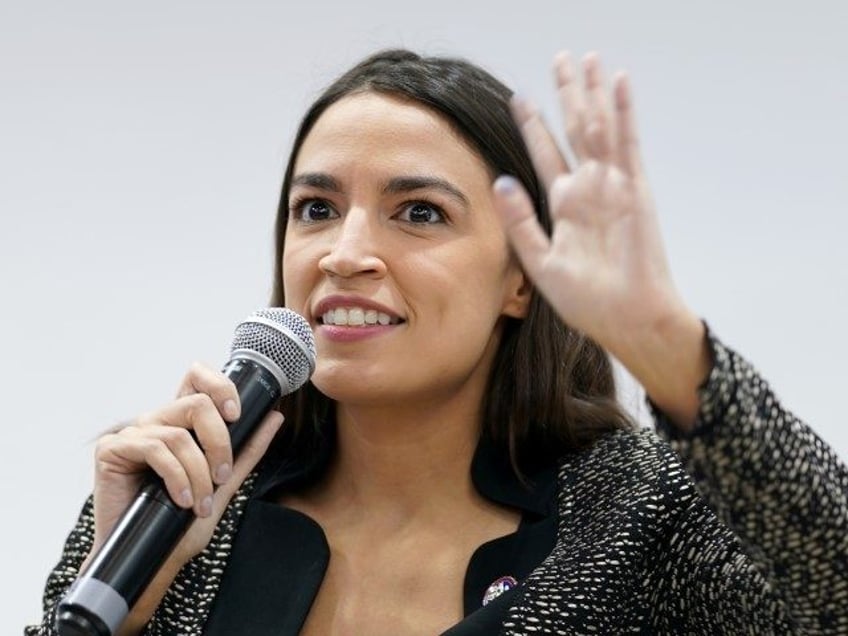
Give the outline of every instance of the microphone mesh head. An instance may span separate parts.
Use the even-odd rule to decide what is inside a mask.
[[[256,359],[253,354],[258,354],[277,367],[269,369],[280,382],[283,396],[302,387],[314,371],[316,354],[313,334],[309,325],[303,317],[288,308],[271,307],[258,310],[236,327],[230,357],[236,357],[240,354]]]

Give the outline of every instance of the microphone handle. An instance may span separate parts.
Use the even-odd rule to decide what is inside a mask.
[[[194,518],[193,511],[179,506],[171,499],[158,475],[153,474],[120,519],[104,544],[78,579],[73,584],[57,608],[56,626],[60,636],[111,636],[117,631],[129,612],[179,542]],[[223,373],[236,385],[242,408],[241,417],[228,426],[234,456],[238,454],[252,432],[279,399],[281,392],[279,383],[270,371],[253,360],[238,357],[228,361]]]

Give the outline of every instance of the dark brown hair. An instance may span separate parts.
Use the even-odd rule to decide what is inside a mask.
[[[506,318],[500,343],[490,375],[485,400],[481,433],[508,454],[517,473],[589,444],[607,432],[633,425],[617,401],[611,363],[606,353],[597,344],[565,325],[535,291],[525,319]],[[348,95],[364,92],[381,93],[417,102],[439,113],[477,152],[489,167],[493,179],[504,173],[518,178],[533,199],[539,220],[549,233],[551,226],[546,197],[509,108],[510,90],[486,71],[464,60],[440,57],[423,57],[405,50],[385,50],[366,58],[330,85],[305,114],[295,138],[284,177],[275,230],[276,247],[272,306],[285,304],[281,267],[287,222],[289,190],[298,151],[316,121],[329,106]],[[296,431],[314,430],[331,412],[332,402],[310,384],[282,405],[285,415]]]

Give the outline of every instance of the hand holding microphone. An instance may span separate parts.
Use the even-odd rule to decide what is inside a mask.
[[[282,416],[272,409],[279,397],[302,387],[315,368],[315,351],[311,332],[304,318],[284,308],[259,310],[237,327],[230,358],[222,374],[196,364],[187,374],[175,401],[143,417],[119,432],[101,437],[96,452],[95,516],[95,543],[81,574],[58,607],[57,628],[61,636],[114,634],[153,579],[140,612],[149,615],[182,565],[206,546],[225,506],[264,453],[282,422]]]

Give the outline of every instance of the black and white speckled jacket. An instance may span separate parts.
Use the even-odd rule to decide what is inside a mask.
[[[545,560],[511,592],[499,633],[510,634],[848,634],[848,471],[832,450],[801,422],[781,407],[771,390],[748,363],[711,336],[715,365],[701,391],[700,421],[693,435],[684,438],[658,413],[658,431],[621,432],[607,436],[586,451],[565,457],[558,468],[558,524],[555,546]],[[149,635],[203,634],[232,550],[233,542],[256,480],[247,480],[228,508],[207,548],[182,569],[145,631]],[[67,541],[60,560],[46,583],[43,624],[25,628],[26,636],[51,635],[56,602],[76,577],[93,539],[92,507],[89,499]]]

